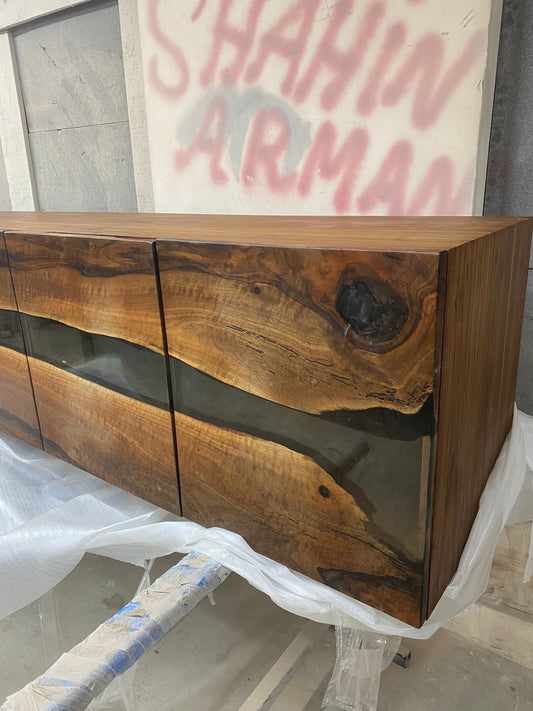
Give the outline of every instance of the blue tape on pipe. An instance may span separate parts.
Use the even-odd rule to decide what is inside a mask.
[[[94,698],[98,696],[113,679],[127,671],[146,651],[152,647],[209,592],[215,589],[230,574],[222,566],[197,553],[190,554],[98,628],[83,642],[58,660],[45,674],[11,697],[2,708],[11,711],[23,711],[30,707],[27,702],[31,698],[31,711],[83,711]],[[65,693],[61,698],[57,698],[58,688],[63,688]]]

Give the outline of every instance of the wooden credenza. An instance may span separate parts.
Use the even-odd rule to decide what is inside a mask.
[[[511,425],[532,224],[532,220],[504,218],[316,218],[95,214],[0,213],[0,428],[164,508],[208,526],[221,526],[241,534],[255,550],[417,627],[429,616],[457,566],[488,476]]]

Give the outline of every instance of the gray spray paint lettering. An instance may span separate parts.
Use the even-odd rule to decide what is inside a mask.
[[[225,102],[227,109],[223,127],[224,134],[229,140],[229,156],[235,176],[238,181],[245,139],[252,118],[263,108],[275,109],[283,116],[289,129],[289,142],[284,160],[284,177],[290,176],[300,161],[303,155],[311,143],[310,122],[302,120],[286,102],[257,88],[246,89],[242,95],[230,87],[222,87],[217,89],[209,89],[197,104],[177,127],[177,138],[182,147],[189,147],[193,142],[196,133],[213,101],[220,98]]]

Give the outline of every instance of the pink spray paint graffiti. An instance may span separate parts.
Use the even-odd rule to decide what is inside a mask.
[[[323,90],[321,96],[321,105],[325,112],[335,107],[357,72],[367,49],[385,13],[385,2],[372,2],[367,8],[360,25],[356,30],[356,37],[352,46],[346,50],[339,50],[336,46],[338,34],[353,11],[354,2],[350,0],[349,2],[343,2],[336,6],[326,29],[315,51],[310,64],[295,89],[295,101],[300,102],[307,98],[315,83],[319,80],[322,70],[332,73],[333,77]]]
[[[423,129],[435,122],[458,85],[483,51],[484,39],[480,32],[471,37],[461,55],[445,73],[439,84],[438,80],[444,59],[445,49],[443,37],[435,34],[423,37],[413,50],[390,84],[385,87],[382,98],[383,104],[392,106],[409,91],[418,75],[419,80],[414,96],[412,111],[412,122],[418,128]]]
[[[173,100],[180,98],[187,90],[189,83],[189,73],[187,60],[178,45],[171,40],[163,31],[159,23],[158,16],[158,10],[159,0],[149,0],[148,9],[148,24],[149,30],[159,48],[163,50],[172,60],[177,71],[177,83],[172,85],[167,84],[160,79],[158,72],[158,59],[155,55],[150,58],[149,67],[148,69],[150,82],[158,92],[166,98]]]
[[[369,134],[365,129],[357,128],[352,131],[334,154],[334,148],[337,138],[337,132],[334,125],[326,120],[320,127],[305,160],[298,184],[298,192],[303,196],[309,194],[312,182],[319,175],[322,180],[330,181],[335,179],[341,171],[342,176],[333,197],[333,205],[338,214],[348,212],[351,207],[355,180],[368,146]]]
[[[265,172],[267,183],[271,190],[281,192],[291,188],[294,183],[296,176],[294,172],[285,177],[280,170],[280,162],[286,152],[290,136],[290,130],[283,114],[273,108],[262,108],[257,113],[252,124],[242,167],[242,176],[244,184],[249,186],[256,180],[258,173],[261,169]],[[273,141],[268,139],[268,134],[273,126],[275,130],[275,137]]]
[[[161,7],[176,0],[147,0],[148,28],[155,49],[147,64],[150,87],[164,100],[178,107],[194,85],[199,98],[178,118],[177,143],[173,149],[173,166],[179,175],[201,164],[214,189],[236,182],[234,189],[292,195],[303,203],[328,184],[332,210],[339,214],[457,214],[467,208],[468,183],[473,167],[460,169],[445,151],[421,156],[416,135],[424,136],[443,121],[458,92],[471,77],[483,58],[486,37],[483,31],[465,32],[461,49],[451,53],[443,32],[425,31],[413,37],[408,16],[401,20],[394,14],[391,0],[342,0],[329,4],[327,0],[295,0],[287,4],[264,0],[198,0],[186,16],[190,25],[174,31],[160,20]],[[408,106],[409,136],[402,135],[401,126],[394,140],[384,140],[370,119]],[[196,32],[206,52],[195,58],[180,48],[180,32]],[[425,12],[430,0],[405,0],[408,13]],[[325,4],[329,13],[326,18],[319,16]],[[417,176],[413,177],[413,165],[418,162]]]

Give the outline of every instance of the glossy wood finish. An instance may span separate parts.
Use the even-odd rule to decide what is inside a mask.
[[[160,354],[164,353],[151,242],[90,237],[20,234],[6,233],[6,240],[19,308],[21,312],[55,320],[85,331],[114,337],[144,346]]]
[[[370,605],[393,612],[396,616],[415,626],[420,625],[420,604],[422,592],[422,566],[386,543],[358,505],[357,500],[311,459],[276,443],[218,427],[178,413],[176,417],[184,511],[187,516],[206,526],[219,526],[239,532],[254,549],[330,586],[357,598]]]
[[[6,241],[16,294],[25,336],[45,450],[89,470],[93,473],[171,511],[180,511],[171,411],[169,405],[164,340],[162,331],[152,242],[146,241],[68,236],[47,236],[6,233]]]
[[[506,218],[303,218],[196,215],[100,215],[0,213],[0,229],[15,231],[6,237],[25,339],[4,358],[0,341],[0,370],[20,367],[27,346],[46,449],[171,510],[179,510],[171,421],[174,414],[184,515],[207,526],[218,525],[242,534],[256,550],[417,627],[427,618],[456,569],[487,477],[510,426],[532,220]]]
[[[30,357],[30,366],[35,389],[35,396],[42,428],[45,451],[84,469],[140,497],[176,513],[180,512],[174,450],[169,411],[134,400],[114,390],[56,367],[46,362]]]
[[[157,245],[166,331],[173,378],[176,428],[184,515],[202,523],[224,525],[242,534],[256,549],[312,577],[416,625],[420,623],[423,583],[425,500],[421,533],[418,529],[420,491],[429,471],[421,472],[422,435],[432,433],[436,311],[439,258],[437,254],[281,248],[160,241]],[[421,438],[412,452],[409,473],[415,503],[409,510],[413,519],[414,537],[422,535],[422,548],[407,550],[390,516],[383,528],[372,519],[376,506],[375,487],[371,501],[358,483],[362,475],[357,463],[369,453],[367,432],[403,439],[404,432],[394,427],[394,416],[412,421],[413,439]],[[426,412],[423,430],[415,434],[420,411]],[[374,426],[380,420],[390,426]]]
[[[38,448],[42,448],[42,444],[37,417],[22,333],[9,267],[3,234],[0,232],[0,430],[17,437]]]
[[[42,449],[42,441],[31,386],[26,355],[17,351],[0,346],[0,431],[18,438],[37,448]]]
[[[385,407],[407,414],[418,412],[433,390],[433,377],[438,260],[436,255],[263,248],[161,242],[158,247],[161,282],[170,355],[226,383],[266,399],[306,412],[320,413]]]
[[[508,417],[495,438],[493,430],[466,426],[468,415],[455,421],[449,394],[457,401],[460,378],[446,370],[459,341],[477,360],[477,376],[482,380],[484,367],[508,384],[516,381],[516,360],[484,355],[479,329],[492,317],[492,328],[510,335],[517,354],[520,326],[506,327],[513,314],[491,307],[479,318],[486,302],[482,285],[491,281],[499,285],[492,295],[506,304],[513,274],[500,266],[506,264],[525,273],[527,245],[517,252],[508,239],[514,220],[472,221],[469,237],[449,234],[461,221],[442,221],[419,243],[420,251],[398,253],[391,222],[378,224],[380,244],[390,245],[390,252],[369,251],[369,225],[354,234],[351,250],[277,248],[252,246],[273,226],[269,245],[279,240],[278,226],[266,219],[249,245],[227,245],[209,232],[188,242],[189,231],[178,241],[158,241],[159,263],[170,356],[178,362],[210,376],[214,381],[264,399],[264,405],[239,402],[221,389],[219,400],[228,407],[198,405],[199,395],[181,396],[183,365],[174,368],[176,419],[184,514],[203,522],[227,520],[261,551],[310,575],[418,626],[429,615],[457,567],[486,479],[511,423]],[[389,529],[376,526],[364,490],[349,492],[363,516],[357,524],[394,566],[401,560],[411,578],[409,606],[399,593],[405,579],[399,569],[380,578],[367,557],[350,549],[336,520],[337,536],[329,549],[330,561],[321,565],[316,540],[303,537],[297,545],[299,566],[281,541],[295,536],[290,523],[298,520],[304,531],[323,514],[314,477],[292,480],[293,458],[307,455],[312,470],[319,464],[323,478],[331,477],[317,434],[315,450],[305,450],[292,424],[280,413],[287,430],[284,438],[267,422],[272,402],[345,424],[356,422],[364,433],[365,410],[416,416],[427,405],[441,407],[436,440],[447,430],[461,431],[467,467],[480,452],[492,452],[471,477],[452,484],[452,498],[445,494],[448,477],[454,480],[454,464],[443,460],[450,441],[441,444],[433,479],[426,470],[435,463],[426,436],[420,452],[419,519],[421,532],[427,528],[427,495],[434,495],[435,519],[430,529],[431,569],[418,586],[413,584],[424,560],[400,548]],[[460,273],[476,307],[462,303],[445,321],[445,305],[458,299],[453,284]],[[274,447],[277,471],[283,471],[283,495],[278,499],[271,489],[273,475],[262,453],[265,446]],[[276,518],[277,542],[265,532],[273,515],[265,502],[276,501],[275,510],[288,506],[284,496],[291,500],[288,519]],[[493,230],[500,254],[487,262],[483,255]],[[483,422],[485,406],[497,412],[496,400],[477,403],[480,409],[470,423]],[[345,479],[334,477],[324,489],[347,493]],[[453,260],[462,249],[470,251],[459,268]],[[508,412],[513,400],[513,385],[504,392]],[[518,221],[527,242],[532,223]],[[398,231],[404,244],[407,223],[400,221]],[[229,482],[223,471],[227,468],[240,474]],[[344,239],[336,233],[323,241],[328,244]],[[381,435],[398,436],[394,429],[382,428]],[[516,293],[523,306],[523,278]],[[441,383],[441,362],[447,375]],[[488,229],[483,236],[475,228]],[[252,472],[247,479],[240,470]],[[445,404],[440,405],[441,387]]]
[[[436,460],[435,467],[430,554],[428,615],[435,606],[458,566],[461,554],[475,517],[480,496],[512,423],[523,313],[531,239],[532,221],[526,221],[449,251],[445,291]]]

